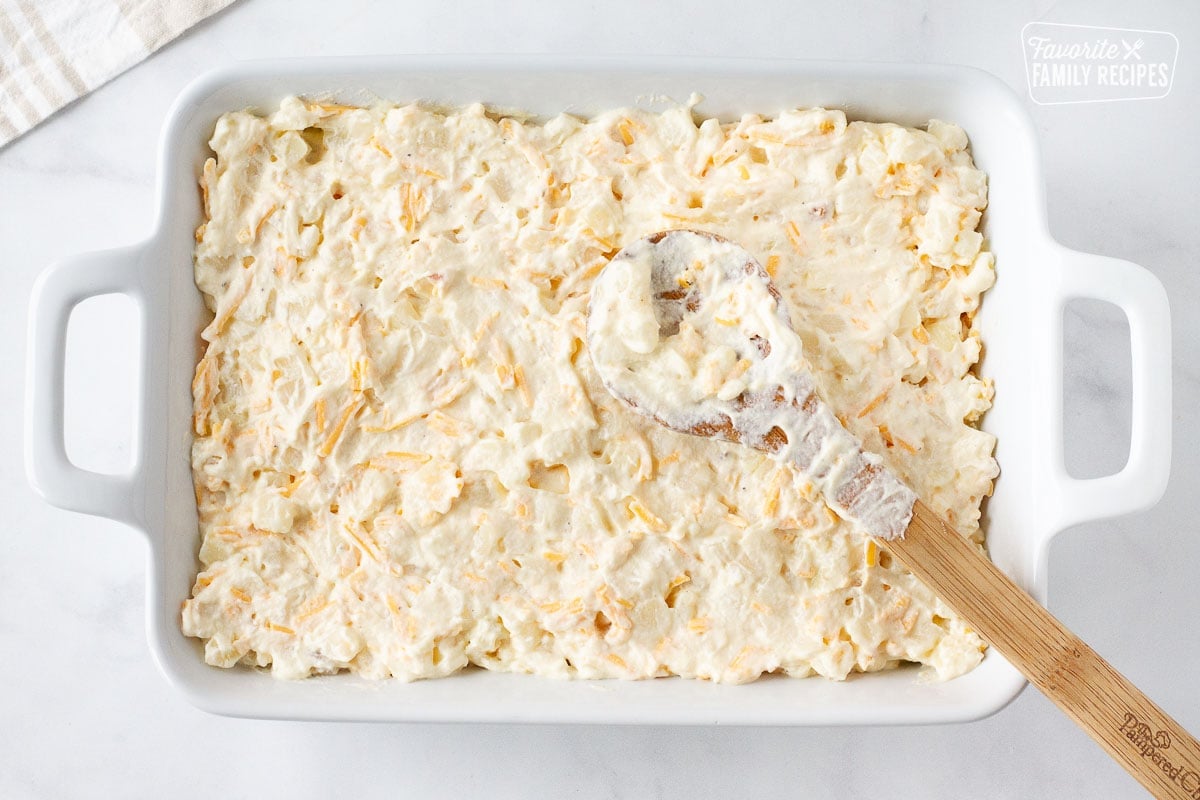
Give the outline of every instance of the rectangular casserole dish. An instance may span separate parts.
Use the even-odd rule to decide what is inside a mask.
[[[180,634],[179,610],[195,575],[198,532],[190,463],[191,381],[206,312],[192,277],[193,232],[203,215],[196,183],[216,117],[233,109],[272,110],[283,96],[296,93],[350,103],[421,100],[447,106],[473,102],[549,115],[565,111],[584,115],[626,105],[657,107],[702,93],[698,113],[732,119],[744,112],[771,114],[788,107],[821,105],[844,109],[851,118],[921,126],[933,117],[960,124],[969,135],[976,163],[990,177],[990,202],[983,229],[997,260],[997,284],[985,297],[979,318],[986,352],[981,371],[996,382],[996,401],[983,426],[996,435],[1002,474],[984,511],[990,551],[996,563],[1041,601],[1045,601],[1047,544],[1058,531],[1083,521],[1137,511],[1155,503],[1165,488],[1170,460],[1170,325],[1165,291],[1153,275],[1132,263],[1065,250],[1048,236],[1034,127],[1014,92],[989,74],[963,67],[750,60],[409,57],[246,63],[211,73],[191,84],[174,104],[161,140],[157,224],[152,238],[132,247],[82,256],[53,266],[38,279],[31,302],[26,453],[29,479],[51,504],[119,520],[144,532],[149,548],[147,616],[150,645],[164,673],[195,705],[212,712],[245,717],[338,720],[777,724],[868,724],[966,721],[999,711],[1025,684],[1006,660],[991,651],[977,670],[945,684],[922,682],[913,668],[855,677],[840,684],[820,679],[766,678],[742,687],[683,680],[572,682],[471,670],[446,679],[414,683],[372,682],[344,675],[287,683],[247,668],[221,670],[204,664],[201,643]],[[63,431],[63,363],[67,321],[75,303],[106,292],[129,294],[140,308],[139,384],[134,469],[112,477],[79,470],[66,458]],[[1119,473],[1094,480],[1073,480],[1066,474],[1063,457],[1061,320],[1064,304],[1076,296],[1116,303],[1128,316],[1132,342],[1133,414],[1129,462]]]

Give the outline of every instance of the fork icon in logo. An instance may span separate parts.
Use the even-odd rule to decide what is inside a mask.
[[[1142,55],[1138,52],[1144,45],[1144,40],[1139,38],[1132,44],[1121,38],[1121,43],[1124,48],[1124,53],[1123,60],[1129,60],[1132,56],[1138,60],[1142,60]]]

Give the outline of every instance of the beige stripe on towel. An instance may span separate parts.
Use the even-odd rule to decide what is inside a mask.
[[[1,76],[0,85],[15,107],[4,110],[10,113],[15,110],[20,116],[14,121],[26,130],[43,117],[27,96],[25,89],[33,84],[29,81],[23,82],[18,79],[22,71],[28,70],[32,63],[26,48],[11,19],[0,13],[0,42],[10,53],[9,57],[21,65],[19,69]]]
[[[26,0],[21,0],[19,4],[31,24],[34,34],[60,75],[75,93],[75,97],[81,96],[89,90],[80,76],[66,59],[58,43],[50,32],[40,14],[34,6]]]
[[[43,116],[64,105],[67,101],[43,68],[53,69],[53,65],[46,64],[45,54],[35,54],[32,49],[33,41],[27,33],[21,37],[15,48],[19,60],[28,65],[30,79],[27,85],[31,85],[40,95],[42,101],[39,105],[39,116]],[[27,9],[22,2],[22,8],[27,20],[33,21],[32,13],[36,13],[36,9]],[[38,41],[36,47],[44,47]],[[36,29],[36,23],[31,26]]]
[[[0,109],[0,139],[10,139],[15,138],[18,134],[18,130],[14,123],[9,119],[2,109]]]

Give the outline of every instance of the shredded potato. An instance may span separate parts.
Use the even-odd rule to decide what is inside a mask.
[[[201,536],[199,574],[181,615],[184,633],[203,639],[210,664],[266,666],[283,679],[342,671],[408,680],[449,675],[471,663],[491,669],[580,678],[685,676],[737,683],[771,672],[835,678],[917,661],[940,679],[962,674],[982,659],[983,642],[909,573],[826,506],[803,475],[745,448],[677,434],[630,412],[601,387],[583,342],[589,286],[618,248],[657,229],[701,227],[744,245],[765,264],[783,294],[822,393],[848,427],[961,531],[982,543],[978,514],[996,473],[993,438],[972,425],[989,408],[993,389],[973,372],[982,347],[972,319],[994,269],[976,228],[986,201],[986,178],[973,166],[962,130],[936,121],[924,130],[848,121],[841,112],[810,108],[722,124],[682,107],[658,113],[622,109],[586,121],[563,115],[540,124],[498,118],[476,105],[445,114],[417,106],[358,108],[290,99],[267,118],[238,111],[218,120],[202,178],[206,218],[196,235],[196,282],[213,313],[196,373],[193,463]]]

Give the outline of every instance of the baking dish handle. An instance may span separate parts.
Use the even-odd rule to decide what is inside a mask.
[[[1117,305],[1126,315],[1130,334],[1132,407],[1129,453],[1125,467],[1111,475],[1089,479],[1073,479],[1066,473],[1062,439],[1055,444],[1059,448],[1057,497],[1052,501],[1057,511],[1056,530],[1087,521],[1141,511],[1159,501],[1167,485],[1171,460],[1172,368],[1170,312],[1167,295],[1161,282],[1144,267],[1120,259],[1062,249],[1061,282],[1055,310],[1061,360],[1063,311],[1072,299],[1096,299]],[[1056,405],[1061,419],[1063,404],[1063,371],[1061,362],[1056,370]]]
[[[64,380],[67,327],[73,308],[87,298],[116,292],[132,297],[142,314],[140,349],[144,350],[145,311],[142,278],[143,248],[135,246],[82,255],[56,264],[42,272],[34,286],[31,299],[28,337],[25,436],[26,471],[31,484],[47,502],[60,508],[110,518],[141,527],[145,499],[139,443],[135,441],[133,451],[139,455],[129,473],[114,475],[93,472],[76,467],[66,455],[64,426],[65,416]],[[139,425],[134,425],[134,437],[138,437]],[[144,368],[138,376],[144,384]],[[140,386],[135,397],[141,399]]]

